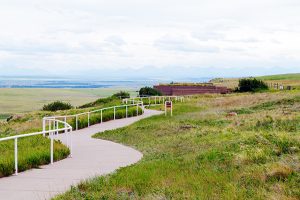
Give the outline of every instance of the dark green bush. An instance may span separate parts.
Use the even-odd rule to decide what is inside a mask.
[[[112,97],[117,97],[115,98],[121,99],[130,98],[130,94],[128,92],[124,91],[120,91],[112,95]]]
[[[42,110],[45,111],[51,111],[66,110],[72,109],[73,107],[70,103],[66,103],[61,101],[57,101],[44,105]]]
[[[149,87],[144,87],[139,90],[139,95],[142,96],[160,96],[162,95],[160,91],[156,90],[155,88]]]
[[[269,89],[267,84],[264,82],[260,80],[258,80],[254,78],[247,78],[243,79],[240,79],[237,91],[240,92],[255,92],[267,90]]]

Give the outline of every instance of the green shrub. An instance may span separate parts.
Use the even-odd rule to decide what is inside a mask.
[[[45,111],[51,111],[66,110],[72,109],[73,107],[70,103],[66,103],[61,101],[57,101],[44,105],[42,110]]]
[[[238,90],[236,91],[241,92],[255,92],[267,90],[269,89],[267,84],[264,82],[260,80],[258,80],[254,78],[248,78],[244,79],[240,79],[239,81]]]
[[[119,99],[121,99],[130,98],[130,94],[128,92],[124,91],[120,91],[116,93],[111,96]]]
[[[149,96],[147,95],[154,96],[160,96],[162,95],[161,92],[151,87],[144,87],[139,90],[139,95],[141,96],[145,95]]]

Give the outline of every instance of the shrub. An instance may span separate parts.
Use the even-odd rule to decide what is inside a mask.
[[[238,90],[236,91],[241,92],[255,92],[267,90],[269,89],[267,84],[264,82],[260,80],[258,80],[254,78],[250,78],[246,79],[240,79],[239,81]]]
[[[149,96],[147,95],[154,96],[160,96],[162,95],[160,91],[159,91],[154,88],[148,87],[144,87],[139,90],[139,95],[145,95]]]
[[[124,91],[120,91],[116,93],[111,96],[114,97],[121,99],[130,98],[130,94],[128,92]]]
[[[61,101],[57,101],[44,105],[42,110],[45,111],[51,111],[66,110],[72,109],[74,107],[69,103],[65,103]]]

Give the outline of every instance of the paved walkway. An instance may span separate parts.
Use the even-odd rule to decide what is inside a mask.
[[[4,178],[0,178],[0,200],[41,200],[48,199],[66,191],[70,188],[71,185],[77,185],[80,181],[97,176],[107,174],[112,172],[119,168],[138,162],[142,157],[141,153],[129,147],[108,141],[90,138],[93,134],[107,130],[111,130],[129,125],[143,118],[149,117],[149,116],[161,114],[159,111],[145,110],[145,113],[141,116],[106,122],[102,124],[98,124],[78,131],[74,131],[72,136],[73,144],[73,157],[56,162],[52,165],[43,166],[39,169],[32,169],[19,174],[18,176],[12,176]],[[57,136],[65,143],[64,134]]]

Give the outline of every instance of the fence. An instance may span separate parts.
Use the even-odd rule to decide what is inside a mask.
[[[111,110],[113,111],[113,120],[116,120],[116,116],[117,110],[121,108],[125,108],[125,118],[129,117],[128,116],[128,111],[130,107],[136,107],[136,116],[140,115],[139,114],[139,110],[140,106],[143,110],[143,102],[139,101],[138,101],[134,104],[127,105],[129,104],[123,105],[115,106],[103,108],[95,110],[77,114],[71,115],[62,116],[58,116],[44,117],[43,120],[43,130],[47,129],[46,128],[46,123],[45,121],[50,119],[54,120],[59,119],[63,119],[66,124],[69,118],[71,118],[75,119],[75,130],[78,130],[79,128],[78,124],[79,120],[79,117],[86,116],[87,122],[87,127],[88,127],[92,124],[90,123],[91,115],[95,113],[100,113],[100,124],[101,122],[102,124],[104,115],[103,116],[104,111]]]
[[[44,137],[48,136],[50,139],[50,163],[53,164],[54,139],[54,136],[62,132],[65,133],[67,146],[70,150],[70,157],[72,157],[72,135],[73,127],[66,121],[70,118],[75,119],[75,130],[78,130],[78,125],[79,117],[86,116],[87,120],[87,124],[88,128],[91,124],[90,121],[91,115],[96,113],[100,113],[100,123],[104,122],[103,121],[103,112],[109,110],[113,110],[113,120],[116,120],[117,109],[125,109],[125,118],[129,117],[128,112],[130,107],[136,108],[136,116],[140,115],[139,114],[139,108],[141,108],[143,114],[144,108],[144,101],[148,101],[147,102],[149,106],[154,101],[154,105],[158,105],[167,101],[178,101],[183,102],[184,98],[179,96],[153,96],[149,97],[141,97],[128,99],[124,99],[123,102],[126,105],[123,105],[108,107],[86,112],[72,115],[43,117],[43,130],[40,132],[11,136],[3,138],[0,138],[0,142],[10,140],[14,140],[14,149],[15,171],[15,175],[19,174],[18,173],[18,139],[33,136],[39,135],[43,135]]]
[[[70,156],[72,156],[72,139],[71,135],[72,131],[72,127],[67,123],[63,121],[52,119],[48,119],[44,121],[44,122],[48,124],[48,126],[49,130],[43,130],[42,132],[38,132],[26,134],[18,135],[2,138],[0,138],[0,142],[4,141],[13,140],[14,140],[14,150],[15,170],[15,175],[19,174],[18,173],[18,139],[33,136],[40,135],[44,135],[44,136],[48,135],[51,141],[50,144],[50,160],[51,164],[53,164],[53,160],[54,142],[54,132],[58,133],[63,131],[66,135],[67,139],[67,146],[69,147],[70,151]],[[65,127],[61,128],[58,128],[54,129],[55,125],[58,125],[61,124]]]
[[[167,101],[184,102],[184,97],[182,96],[150,96],[146,97],[140,97],[125,99],[123,99],[123,103],[129,104],[127,103],[129,103],[142,102],[144,106],[145,105],[157,105],[164,104],[166,100]]]

